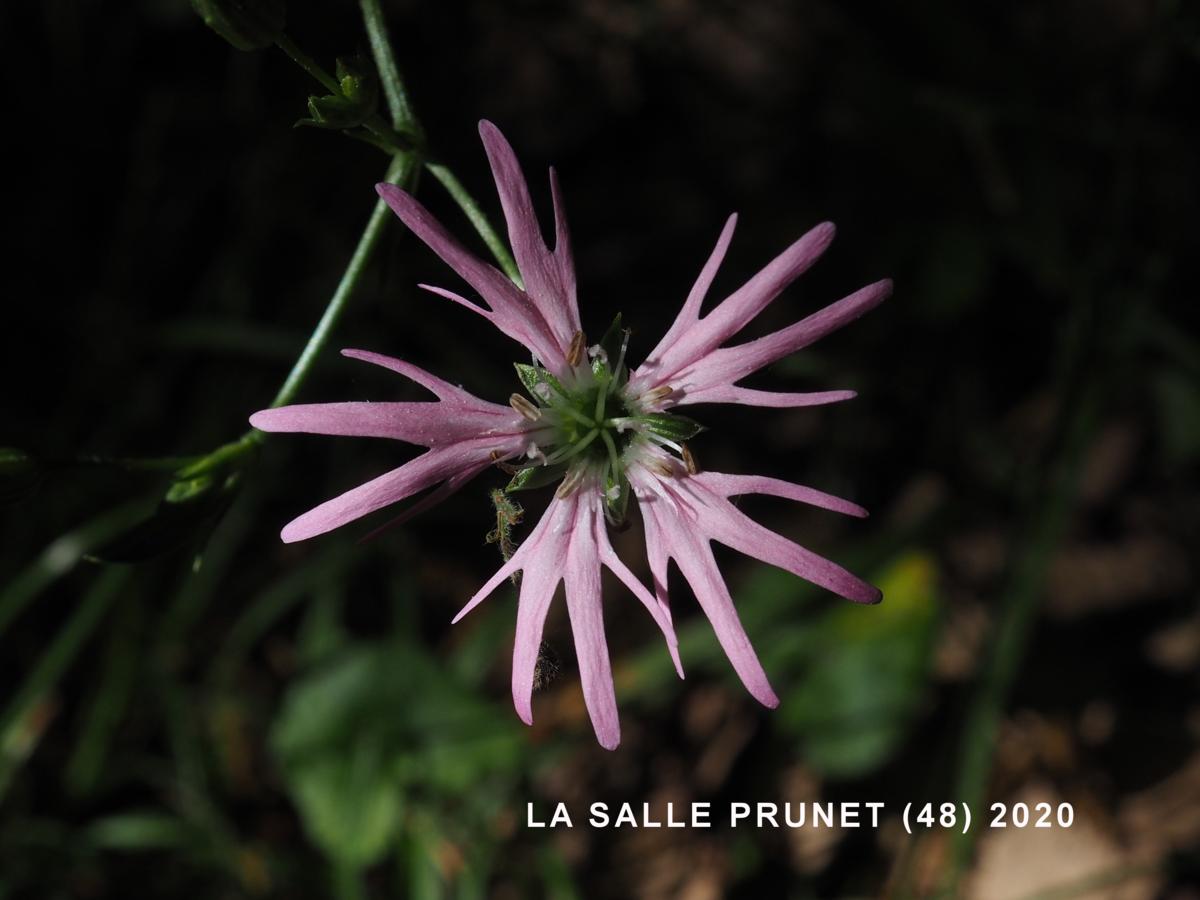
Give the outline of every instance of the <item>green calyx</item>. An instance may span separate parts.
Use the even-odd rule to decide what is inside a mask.
[[[620,315],[590,357],[577,359],[567,384],[539,365],[516,364],[515,368],[551,438],[540,450],[545,456],[516,471],[505,491],[512,492],[545,485],[563,479],[559,491],[568,493],[587,475],[597,476],[604,493],[606,514],[612,525],[623,523],[631,491],[626,472],[632,454],[639,444],[654,443],[675,447],[696,435],[703,427],[691,419],[667,413],[646,411],[626,391],[629,373],[624,361],[629,332],[620,327]],[[575,344],[582,348],[582,335],[577,335]]]

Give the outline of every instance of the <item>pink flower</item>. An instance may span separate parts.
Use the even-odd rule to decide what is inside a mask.
[[[438,402],[321,404],[260,411],[250,421],[262,430],[387,437],[427,447],[427,452],[399,468],[321,505],[284,527],[284,541],[312,537],[436,485],[436,489],[402,513],[402,519],[442,499],[494,462],[515,473],[508,492],[559,480],[553,500],[530,535],[455,617],[455,623],[514,573],[522,571],[511,682],[514,704],[523,722],[532,723],[531,689],[547,611],[559,583],[563,581],[585,700],[599,742],[608,749],[618,745],[620,733],[602,614],[601,568],[608,567],[643,604],[663,633],[677,670],[683,677],[666,592],[668,563],[673,559],[692,588],[736,672],[752,695],[769,707],[778,704],[713,557],[712,540],[771,563],[857,603],[878,603],[880,592],[840,567],[749,519],[728,500],[735,495],[757,493],[777,496],[856,516],[867,515],[861,507],[816,490],[773,478],[699,472],[685,444],[701,427],[673,410],[692,403],[725,402],[772,407],[816,405],[851,398],[854,392],[774,393],[740,387],[736,382],[857,318],[889,295],[890,281],[876,282],[781,331],[731,347],[727,343],[821,255],[834,236],[832,224],[818,225],[703,317],[699,311],[731,239],[737,217],[731,217],[675,322],[641,366],[631,372],[624,363],[629,333],[615,326],[589,349],[581,328],[568,234],[556,177],[549,173],[556,221],[553,251],[543,240],[524,178],[510,146],[493,124],[483,121],[479,129],[495,178],[523,287],[465,249],[410,195],[389,184],[376,187],[398,217],[476,291],[484,305],[442,288],[421,286],[479,313],[528,350],[532,361],[516,367],[529,398],[514,393],[507,408],[487,403],[406,363],[359,351],[343,352],[393,369],[434,392]],[[608,540],[606,523],[622,521],[631,495],[642,513],[654,594],[619,560]]]

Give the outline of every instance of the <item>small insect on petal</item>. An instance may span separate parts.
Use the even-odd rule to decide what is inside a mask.
[[[509,399],[510,406],[523,417],[531,422],[538,421],[542,415],[541,410],[524,397],[514,392]]]
[[[687,469],[689,475],[694,475],[698,474],[700,470],[697,462],[692,452],[686,444],[681,444],[681,453],[683,461]]]
[[[567,364],[572,367],[578,366],[583,361],[586,344],[586,340],[583,331],[577,331],[573,337],[566,358]]]

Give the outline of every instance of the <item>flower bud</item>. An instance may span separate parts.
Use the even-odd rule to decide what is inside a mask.
[[[191,0],[193,7],[207,25],[239,50],[249,51],[268,47],[282,35],[286,20],[286,10],[284,0]]]
[[[378,84],[373,71],[357,58],[349,60],[337,59],[336,76],[340,93],[321,96],[311,96],[308,101],[309,118],[300,120],[297,124],[339,130],[354,128],[360,126],[376,112],[378,100]]]

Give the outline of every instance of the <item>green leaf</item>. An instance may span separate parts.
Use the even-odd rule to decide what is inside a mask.
[[[328,857],[340,864],[357,867],[370,864],[390,847],[399,827],[400,812],[424,804],[462,805],[484,784],[514,778],[523,765],[523,743],[510,720],[462,685],[452,672],[412,644],[395,642],[352,646],[316,668],[292,687],[272,728],[270,744],[309,835]]]
[[[887,760],[907,733],[925,689],[929,672],[929,647],[935,632],[938,605],[935,598],[936,570],[933,557],[917,550],[896,559],[879,580],[885,599],[879,606],[839,605],[826,613],[792,650],[791,658],[805,661],[799,671],[785,675],[796,686],[781,711],[780,722],[800,738],[807,761],[829,777],[855,777],[867,774]]]
[[[687,417],[668,413],[653,413],[638,416],[638,420],[648,430],[660,436],[676,442],[687,441],[694,437],[705,428],[701,424]]]
[[[347,866],[362,868],[378,862],[387,852],[397,832],[402,806],[399,785],[394,775],[389,772],[384,750],[377,742],[364,741],[351,749],[348,754],[324,755],[296,769],[293,774],[291,788],[309,836],[329,857]]]

